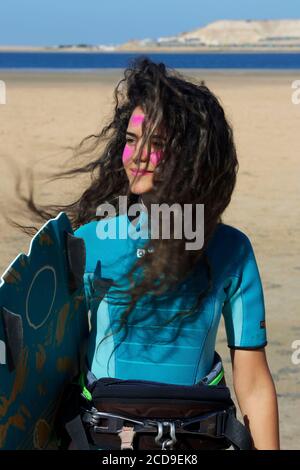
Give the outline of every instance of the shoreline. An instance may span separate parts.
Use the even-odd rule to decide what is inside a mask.
[[[105,77],[110,78],[118,75],[123,74],[124,68],[119,68],[115,68],[79,69],[39,68],[0,68],[0,79],[16,79],[22,75],[27,78],[42,78],[58,78],[65,79],[71,77],[73,82],[74,77],[85,80],[88,76],[92,82],[92,78]],[[224,68],[182,68],[170,67],[170,69],[176,70],[182,74],[197,75],[201,74],[211,78],[235,76],[240,77],[244,76],[251,77],[259,77],[263,78],[264,76],[268,78],[273,77],[290,77],[296,80],[296,76],[300,76],[300,69],[268,69]]]

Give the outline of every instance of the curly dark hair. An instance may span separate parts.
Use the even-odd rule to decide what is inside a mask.
[[[95,211],[101,203],[108,202],[116,206],[119,195],[126,195],[132,203],[136,198],[131,192],[122,161],[122,154],[126,139],[126,130],[133,110],[139,105],[147,116],[143,124],[143,140],[141,146],[148,145],[148,162],[151,137],[157,128],[164,129],[163,157],[154,171],[151,201],[155,203],[204,205],[204,244],[200,250],[185,250],[186,239],[152,239],[148,242],[154,250],[155,256],[147,252],[144,257],[138,259],[128,274],[130,286],[127,306],[122,313],[116,333],[123,328],[127,331],[127,323],[138,300],[147,294],[160,298],[165,293],[169,293],[203,262],[208,280],[207,288],[201,292],[190,310],[179,311],[164,324],[168,324],[178,317],[183,319],[200,311],[201,303],[213,287],[213,272],[205,249],[218,224],[222,222],[221,215],[229,204],[235,186],[238,164],[232,129],[217,98],[203,83],[193,83],[177,72],[168,68],[162,63],[156,63],[143,55],[134,60],[124,72],[124,76],[117,85],[114,92],[115,107],[111,121],[97,134],[88,135],[76,148],[76,153],[89,155],[88,164],[56,174],[55,178],[73,177],[85,173],[91,175],[91,181],[78,200],[70,204],[45,206],[39,205],[34,201],[33,192],[28,196],[20,195],[36,220],[48,220],[63,210],[69,217],[74,229],[93,220],[100,220]],[[114,294],[109,301],[115,302],[123,293],[116,288],[109,291]],[[143,268],[143,276],[138,283],[134,272]],[[159,286],[156,279],[161,279]]]

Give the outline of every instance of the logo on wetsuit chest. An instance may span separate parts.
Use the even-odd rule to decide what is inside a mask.
[[[153,253],[154,251],[154,250],[151,246],[148,250],[144,249],[138,248],[136,254],[138,258],[140,258],[144,256],[147,250],[148,253]]]

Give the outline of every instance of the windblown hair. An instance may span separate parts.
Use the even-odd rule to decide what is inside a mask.
[[[143,123],[143,139],[140,149],[147,145],[149,158],[152,134],[158,129],[164,129],[162,157],[154,171],[152,197],[151,202],[173,204],[204,204],[204,244],[199,251],[185,249],[186,239],[150,239],[149,244],[154,250],[155,256],[148,252],[134,264],[127,277],[130,281],[129,300],[121,316],[117,333],[124,328],[127,332],[127,324],[137,302],[147,293],[158,297],[185,279],[201,262],[205,268],[209,286],[199,296],[190,311],[178,312],[165,323],[169,325],[176,317],[183,318],[201,312],[200,307],[213,285],[213,275],[206,251],[207,245],[221,219],[221,215],[229,204],[235,186],[238,164],[232,130],[216,97],[204,84],[192,83],[177,72],[166,68],[163,63],[155,63],[146,57],[139,57],[129,66],[114,91],[114,112],[111,120],[98,134],[85,137],[75,151],[87,155],[89,159],[88,163],[56,175],[57,178],[73,177],[79,174],[91,174],[91,181],[77,201],[67,205],[42,206],[35,203],[32,191],[29,197],[21,196],[37,221],[46,221],[63,211],[69,216],[74,229],[93,220],[99,220],[95,209],[104,202],[112,203],[118,211],[118,196],[125,195],[134,201],[122,161],[122,155],[126,140],[126,130],[133,110],[138,106],[142,108],[146,117]],[[133,275],[141,267],[144,273],[139,283]],[[137,160],[140,162],[141,150]]]

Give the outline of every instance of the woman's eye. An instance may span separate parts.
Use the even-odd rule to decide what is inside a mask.
[[[135,143],[133,138],[127,137],[126,139],[126,143],[130,145],[133,145]]]
[[[163,147],[163,143],[159,141],[153,141],[152,143],[152,147],[158,150],[161,150]]]

